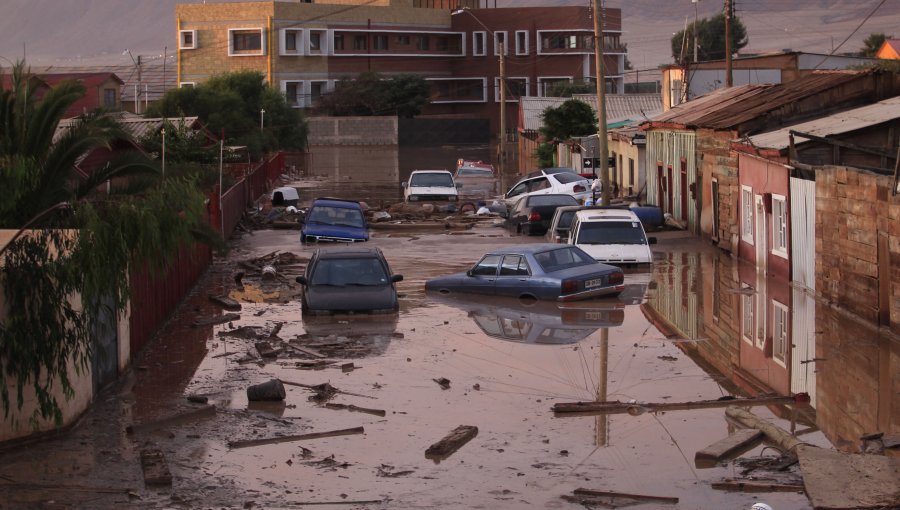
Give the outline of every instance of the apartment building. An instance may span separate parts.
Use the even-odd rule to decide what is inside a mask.
[[[298,108],[309,108],[317,98],[332,91],[338,81],[369,71],[385,74],[414,73],[424,76],[432,85],[431,103],[423,114],[437,116],[489,118],[494,133],[499,132],[500,63],[504,63],[507,88],[506,103],[516,103],[520,96],[542,96],[558,81],[595,81],[592,14],[588,7],[479,8],[479,0],[329,0],[310,2],[273,1],[234,3],[197,3],[177,5],[178,61],[177,69],[179,86],[191,86],[219,73],[249,69],[258,70]],[[604,9],[604,44],[607,88],[610,92],[623,93],[625,49],[620,42],[621,18],[620,9]],[[515,136],[516,108],[506,107],[508,133]]]

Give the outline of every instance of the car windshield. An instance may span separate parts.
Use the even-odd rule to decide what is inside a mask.
[[[561,172],[552,175],[558,181],[563,184],[567,184],[586,180],[585,178],[577,174],[568,172]]]
[[[543,206],[560,206],[579,205],[577,199],[570,195],[533,195],[529,197],[528,204],[530,207]]]
[[[309,212],[305,222],[340,226],[364,228],[363,216],[360,210],[347,208],[326,206],[318,206],[314,205]]]
[[[573,246],[549,250],[544,252],[536,253],[534,257],[541,266],[545,273],[548,273],[573,267],[592,264],[596,263],[594,259],[582,250]]]
[[[488,177],[492,177],[493,173],[491,170],[487,169],[471,167],[462,167],[457,170],[457,176],[471,176]]]
[[[383,265],[378,258],[347,258],[345,259],[321,259],[314,268],[310,284],[326,286],[378,286],[387,285],[389,281]]]
[[[413,175],[410,180],[410,186],[427,187],[454,187],[453,180],[449,173],[419,173]]]
[[[639,221],[602,221],[600,222],[583,222],[579,230],[576,244],[626,244],[643,245],[647,244],[647,239]]]

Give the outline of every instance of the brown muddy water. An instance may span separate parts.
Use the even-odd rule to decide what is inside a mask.
[[[381,248],[395,273],[403,274],[400,316],[380,321],[344,318],[307,322],[301,316],[296,286],[244,278],[242,292],[235,284],[236,263],[279,250],[306,260],[316,247],[300,245],[298,231],[258,231],[235,238],[229,256],[213,267],[121,383],[98,397],[97,405],[71,432],[0,454],[0,508],[294,508],[309,503],[338,508],[553,508],[581,508],[560,498],[579,488],[679,498],[678,504],[644,503],[639,508],[744,509],[761,500],[776,509],[812,508],[802,493],[745,494],[711,489],[712,482],[741,475],[742,468],[728,460],[708,469],[695,466],[694,453],[732,432],[723,408],[581,417],[554,417],[552,404],[596,399],[645,402],[679,402],[765,394],[810,393],[811,406],[758,406],[752,411],[813,444],[846,452],[858,452],[859,436],[868,432],[900,433],[897,378],[900,346],[781,282],[757,276],[756,271],[680,232],[659,232],[653,269],[628,271],[623,296],[566,305],[424,293],[427,278],[465,269],[490,248],[540,239],[511,236],[501,228],[483,226],[461,233],[374,233],[369,244]],[[245,362],[256,355],[255,340],[233,334],[236,328],[256,327],[263,337],[280,323],[279,337],[325,352],[338,363],[313,371],[297,365],[312,358],[289,352],[268,361]],[[385,411],[383,416],[329,408],[310,401],[311,389],[288,384],[286,401],[271,406],[247,403],[246,387],[275,378],[307,386],[328,383],[340,390],[329,402]],[[217,415],[130,435],[123,428],[191,408],[187,395],[207,396]],[[144,487],[138,452],[151,447],[163,450],[174,479],[171,487]],[[443,461],[426,459],[425,450],[459,425],[478,426],[477,436]],[[242,302],[241,319],[220,326],[190,327],[194,319],[220,313],[206,295],[227,294]],[[357,428],[364,434],[229,449],[231,441]],[[298,184],[303,196],[350,196],[365,189],[370,202],[380,200],[377,186],[352,187],[313,179]],[[775,456],[774,449],[759,444],[742,457]],[[353,342],[351,351],[327,350],[343,341]],[[344,372],[339,365],[351,362],[356,369]],[[434,380],[449,379],[447,390]]]

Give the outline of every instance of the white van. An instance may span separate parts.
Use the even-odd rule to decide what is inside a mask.
[[[649,244],[656,244],[656,238],[647,237],[640,220],[635,213],[626,209],[587,209],[576,212],[571,226],[568,243],[576,245],[600,262],[616,265],[651,264],[653,259]]]
[[[458,198],[458,187],[449,171],[443,170],[416,170],[412,172],[408,181],[402,183],[404,190],[404,198],[406,202],[417,201],[456,201]]]

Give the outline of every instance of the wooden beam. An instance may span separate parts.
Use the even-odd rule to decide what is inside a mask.
[[[695,454],[695,463],[699,462],[706,465],[720,461],[722,459],[732,457],[739,453],[748,449],[760,439],[764,436],[762,431],[755,429],[740,429],[723,439],[706,447]]]
[[[355,428],[336,430],[332,431],[283,436],[259,439],[232,441],[228,443],[229,448],[235,449],[240,448],[297,441],[333,437],[347,435],[364,434],[364,427],[355,427]]]
[[[763,432],[768,440],[780,448],[785,452],[796,454],[796,448],[804,443],[784,430],[780,428],[744,409],[736,407],[728,407],[725,415],[746,428],[758,429]]]
[[[579,488],[573,491],[574,495],[577,496],[592,498],[625,498],[639,501],[656,502],[674,504],[679,503],[679,498],[627,493],[611,491],[601,491]]]
[[[764,482],[739,480],[725,480],[718,482],[713,482],[711,485],[712,489],[730,491],[738,491],[750,493],[771,492],[804,492],[805,488],[803,484],[768,483]]]
[[[557,416],[611,414],[620,414],[625,413],[636,415],[651,412],[713,408],[722,408],[730,406],[750,406],[788,404],[807,404],[810,398],[805,392],[792,396],[777,396],[684,402],[648,403],[625,403],[617,401],[601,402],[589,402],[557,403],[551,408]]]
[[[472,439],[478,435],[478,427],[467,425],[460,425],[439,441],[433,444],[426,450],[425,457],[434,460],[442,460],[448,457]]]

